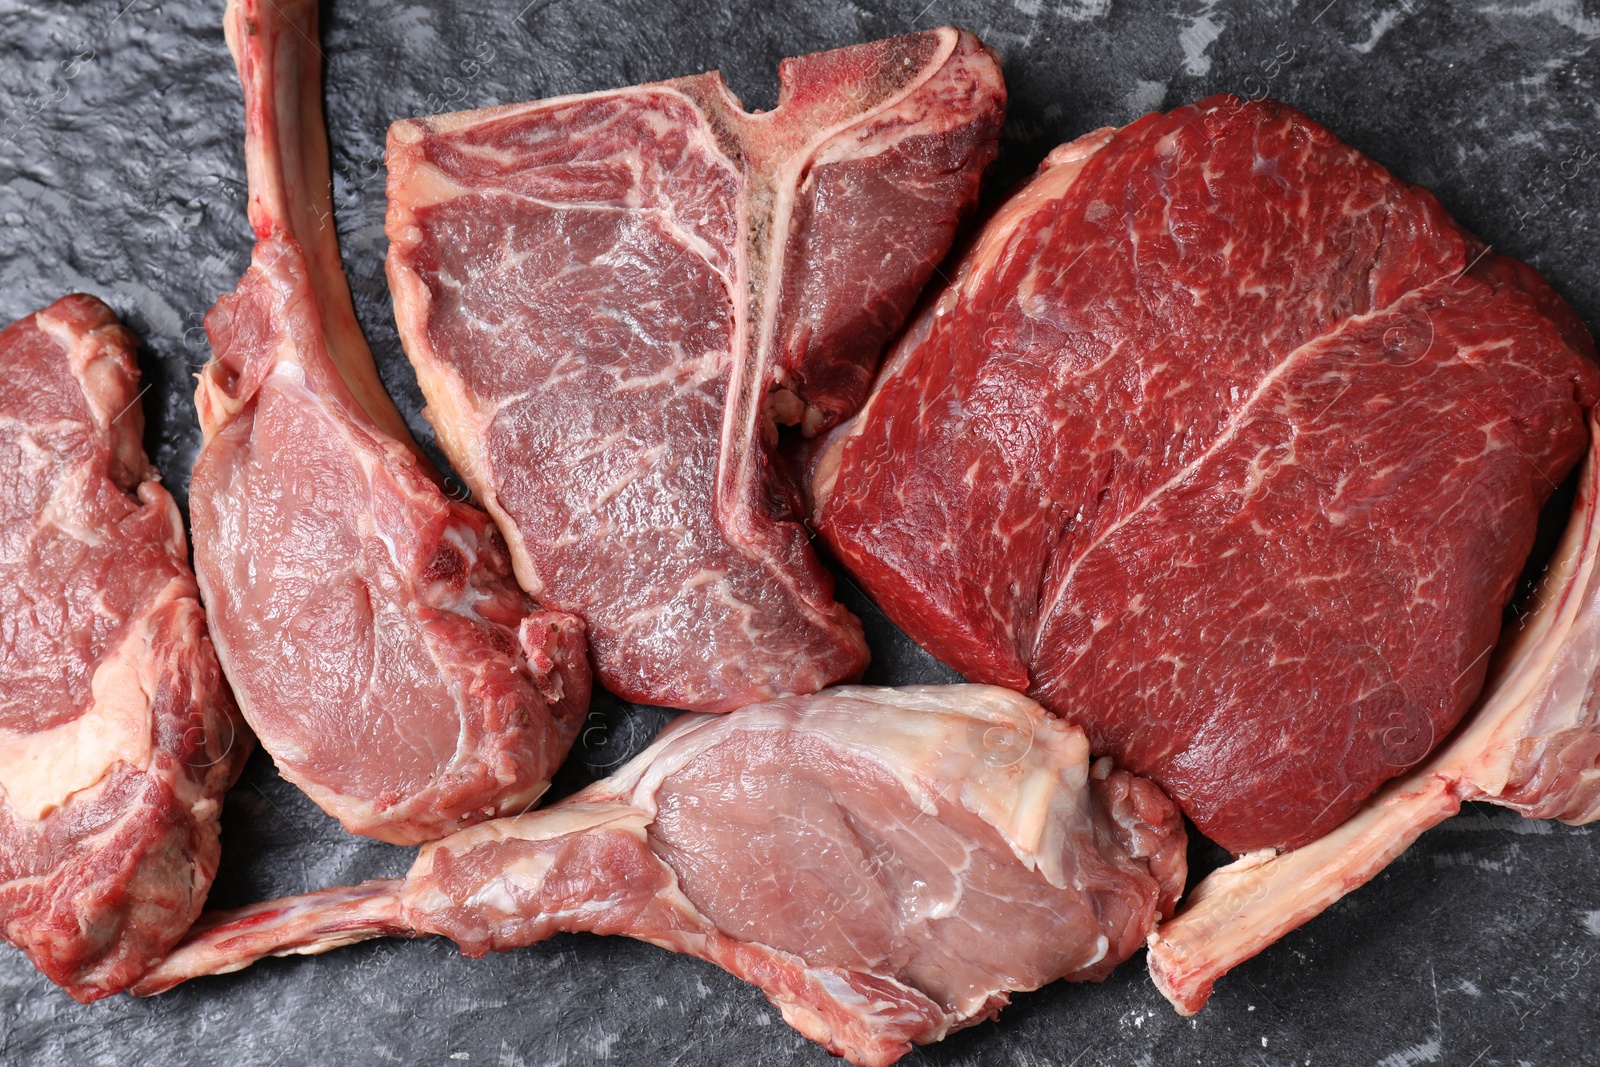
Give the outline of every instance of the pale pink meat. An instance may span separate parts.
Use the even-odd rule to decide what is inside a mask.
[[[85,1003],[121,991],[167,953],[200,913],[219,859],[219,804],[252,747],[208,640],[178,509],[145,456],[134,339],[100,300],[76,294],[0,332],[0,929],[43,973]]]
[[[504,530],[524,589],[587,620],[595,669],[606,687],[634,702],[722,712],[771,696],[808,692],[860,673],[868,657],[858,621],[840,606],[791,509],[793,489],[773,449],[778,424],[800,423],[811,434],[851,413],[864,395],[882,347],[903,320],[976,199],[981,174],[994,155],[1006,96],[996,59],[971,35],[946,28],[784,61],[778,107],[747,114],[715,73],[605,92],[395,123],[389,136],[389,275],[402,339],[430,404],[427,413],[452,461]]]
[[[152,994],[195,976],[234,970],[268,954],[315,953],[370,937],[443,934],[472,955],[529,945],[566,930],[623,935],[703,958],[758,986],[796,1029],[855,1064],[889,1065],[911,1048],[996,1015],[1013,993],[1060,979],[1098,980],[1135,950],[1160,916],[1172,911],[1185,877],[1183,826],[1175,808],[1151,783],[1089,758],[1085,735],[1017,694],[987,686],[888,688],[844,687],[749,707],[725,716],[683,718],[616,774],[543,811],[483,824],[426,847],[406,878],[279,901],[213,917],[138,988]]]
[[[398,843],[427,841],[484,818],[523,811],[537,801],[573,740],[590,691],[581,620],[535,609],[516,584],[504,542],[485,513],[445,497],[384,392],[350,305],[329,208],[329,174],[321,113],[315,3],[235,0],[225,22],[245,91],[251,219],[258,239],[249,273],[206,317],[215,358],[202,373],[196,399],[205,440],[190,482],[197,573],[211,611],[212,635],[246,716],[282,772],[350,830]]]

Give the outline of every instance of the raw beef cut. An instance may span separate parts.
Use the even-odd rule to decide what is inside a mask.
[[[0,929],[45,975],[85,1003],[123,990],[169,951],[199,914],[218,863],[220,802],[252,747],[207,638],[179,512],[145,455],[134,340],[99,299],[76,294],[0,332],[0,660]]]
[[[1531,267],[1492,253],[1455,223],[1428,192],[1399,181],[1298,112],[1275,102],[1218,97],[1063,145],[985,229],[954,281],[897,346],[861,413],[817,458],[814,489],[819,530],[876,601],[914,639],[973,679],[1019,688],[1087,728],[1094,749],[1159,782],[1205,834],[1235,853],[1308,843],[1340,824],[1383,782],[1423,759],[1479,694],[1503,607],[1530,549],[1540,506],[1581,455],[1600,382],[1588,333]]]
[[[1063,978],[1098,980],[1134,951],[1158,915],[1169,914],[1185,880],[1184,831],[1177,811],[1153,784],[1089,758],[1085,735],[1017,694],[986,686],[892,689],[849,687],[753,706],[723,717],[684,717],[618,773],[543,811],[477,826],[423,849],[407,878],[324,892],[214,916],[137,989],[156,993],[190,977],[237,969],[267,954],[313,953],[376,936],[445,934],[471,955],[532,944],[566,930],[630,936],[708,960],[759,986],[792,1026],[855,1064],[890,1064],[911,1048],[994,1016],[1014,992]]]
[[[1425,763],[1385,786],[1363,809],[1325,837],[1286,854],[1252,853],[1204,878],[1181,913],[1151,937],[1150,969],[1158,987],[1182,1014],[1192,1015],[1204,1005],[1217,979],[1375,876],[1425,831],[1456,813],[1464,801],[1487,801],[1517,810],[1529,818],[1555,818],[1575,825],[1600,819],[1600,567],[1600,458],[1592,445],[1583,469],[1574,515],[1524,618],[1500,648],[1481,702],[1458,732]],[[1591,441],[1600,432],[1591,413]]]
[[[812,434],[852,412],[864,394],[883,345],[900,325],[976,198],[981,174],[994,155],[1006,97],[997,61],[973,36],[946,28],[784,61],[777,109],[746,114],[715,73],[651,85],[396,123],[389,134],[389,273],[402,340],[422,384],[441,444],[507,536],[521,585],[544,602],[584,617],[599,680],[629,701],[720,712],[777,695],[806,693],[861,672],[869,656],[858,621],[832,599],[832,585],[793,514],[793,484],[772,452],[779,425],[798,422]]]
[[[220,658],[245,715],[282,772],[350,830],[397,843],[417,843],[498,814],[521,812],[538,800],[568,749],[588,701],[589,679],[580,619],[534,609],[516,584],[504,543],[486,514],[445,497],[418,456],[381,384],[353,313],[332,224],[314,0],[234,0],[225,23],[245,91],[250,214],[258,240],[249,272],[205,319],[215,357],[202,374],[195,398],[205,439],[189,490],[198,572]]]

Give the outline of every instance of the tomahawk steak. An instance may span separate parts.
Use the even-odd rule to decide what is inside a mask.
[[[0,638],[0,929],[47,976],[84,1003],[123,990],[170,950],[199,914],[219,860],[219,803],[251,750],[250,738],[224,683],[206,631],[178,510],[145,456],[134,339],[99,299],[72,295],[0,332]]]
[[[1588,333],[1532,268],[1493,253],[1459,227],[1428,192],[1399,181],[1298,112],[1274,102],[1218,97],[1064,145],[987,226],[954,281],[898,344],[860,415],[822,450],[814,471],[818,526],[849,569],[907,634],[973,679],[1020,688],[1086,727],[1096,750],[1159,782],[1206,834],[1235,853],[1310,842],[1344,821],[1381,783],[1423,759],[1479,694],[1503,608],[1531,546],[1540,506],[1581,455],[1600,382]]]
[[[137,989],[156,993],[190,977],[237,969],[267,954],[314,953],[374,936],[443,934],[471,955],[529,945],[566,930],[625,935],[704,958],[757,985],[796,1029],[858,1065],[889,1065],[911,1047],[994,1016],[1014,992],[1063,978],[1099,980],[1136,949],[1158,915],[1169,914],[1185,878],[1184,830],[1178,812],[1153,784],[1089,758],[1085,735],[1018,694],[990,687],[956,686],[896,690],[850,687],[753,706],[726,716],[683,718],[618,773],[543,811],[478,826],[424,848],[406,879],[316,893],[213,917]]]
[[[1006,97],[997,61],[973,36],[946,28],[785,61],[776,110],[746,114],[715,73],[651,85],[396,123],[389,134],[389,274],[402,339],[429,402],[428,414],[449,457],[506,533],[521,584],[535,597],[586,619],[596,673],[610,690],[637,702],[722,712],[779,694],[807,693],[862,671],[868,655],[858,621],[832,599],[832,584],[792,514],[793,484],[772,449],[779,424],[798,423],[813,434],[855,410],[882,350],[948,247],[994,153]]]
[[[498,814],[523,811],[539,798],[574,738],[590,689],[580,620],[534,609],[515,582],[505,544],[486,515],[441,493],[383,390],[352,310],[332,224],[314,0],[233,0],[224,23],[245,90],[250,215],[258,239],[249,272],[205,319],[215,357],[201,375],[195,399],[205,440],[193,472],[190,495],[198,574],[218,651],[245,715],[282,772],[350,830],[397,843],[417,843]]]

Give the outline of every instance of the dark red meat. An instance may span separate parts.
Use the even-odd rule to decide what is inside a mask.
[[[896,349],[860,416],[832,440],[817,464],[818,522],[828,542],[900,627],[971,678],[1020,688],[1088,728],[1095,747],[1162,784],[1204,832],[1233,851],[1300,845],[1338,824],[1382,782],[1420,760],[1455,724],[1479,692],[1502,610],[1531,545],[1539,508],[1587,444],[1583,415],[1600,387],[1589,335],[1536,273],[1467,235],[1426,191],[1399,181],[1290,107],[1219,97],[1065,145],[987,227],[954,282]]]

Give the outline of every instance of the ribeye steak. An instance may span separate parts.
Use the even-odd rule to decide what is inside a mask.
[[[217,867],[219,802],[252,748],[205,631],[180,515],[144,453],[134,339],[100,300],[72,295],[0,332],[0,688],[0,919],[6,939],[21,948],[42,972],[83,1002],[121,991],[164,955],[198,916]]]
[[[1098,980],[1138,948],[1157,915],[1170,913],[1185,877],[1183,820],[1151,783],[1089,758],[1085,735],[1018,694],[991,687],[955,686],[897,690],[849,687],[749,707],[726,716],[682,718],[648,749],[612,776],[547,809],[474,827],[425,848],[405,879],[318,893],[215,916],[137,989],[154,993],[197,975],[235,969],[268,953],[319,952],[371,936],[443,934],[472,955],[536,943],[564,930],[624,935],[704,958],[757,985],[798,1030],[856,1064],[891,1064],[911,1047],[992,1017],[1018,991],[1063,978]]]
[[[1234,852],[1302,844],[1340,824],[1383,782],[1421,760],[1453,727],[1480,690],[1505,603],[1532,544],[1539,507],[1580,456],[1600,382],[1588,333],[1531,267],[1492,253],[1455,223],[1428,192],[1399,181],[1298,112],[1273,102],[1218,97],[1064,145],[987,226],[952,284],[896,347],[859,416],[821,451],[814,480],[819,528],[851,571],[906,633],[973,679],[1020,688],[1086,727],[1096,750],[1160,782],[1205,833]]]
[[[246,716],[282,772],[350,830],[398,843],[426,841],[483,818],[527,809],[541,795],[572,741],[588,699],[589,677],[579,619],[534,609],[516,584],[504,543],[486,514],[444,496],[383,390],[351,306],[332,221],[314,0],[234,0],[224,18],[245,91],[250,214],[258,240],[249,272],[205,319],[215,358],[203,371],[195,398],[205,439],[189,490],[198,572],[219,654]]]
[[[746,114],[717,75],[397,123],[389,133],[389,273],[401,335],[429,402],[429,414],[452,461],[505,531],[524,589],[587,620],[595,671],[609,688],[632,701],[721,712],[776,695],[808,692],[861,671],[868,655],[857,620],[832,600],[832,585],[792,512],[794,493],[770,451],[778,424],[799,422],[814,433],[855,410],[887,341],[948,247],[995,151],[1005,94],[996,59],[970,35],[947,28],[785,61],[776,110]]]

